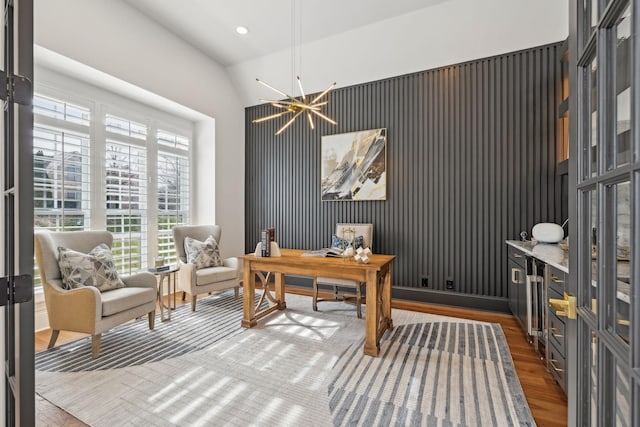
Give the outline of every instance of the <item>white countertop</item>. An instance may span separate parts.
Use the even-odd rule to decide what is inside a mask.
[[[569,274],[569,259],[568,252],[564,250],[557,244],[551,244],[539,243],[535,244],[530,241],[507,240],[506,243],[511,246],[522,251],[524,253],[557,268]],[[627,303],[630,303],[630,288],[629,284],[617,279],[617,298]],[[629,262],[618,262],[617,267],[617,273],[618,277],[629,277]],[[593,286],[597,285],[596,280],[592,281]],[[595,269],[595,261],[593,265]]]
[[[537,243],[535,244],[530,241],[507,240],[506,243],[511,246],[520,250],[527,255],[534,257],[566,273],[569,273],[569,261],[568,252],[564,250],[557,244]]]

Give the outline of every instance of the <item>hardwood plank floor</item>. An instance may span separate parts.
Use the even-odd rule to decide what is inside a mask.
[[[567,400],[563,392],[548,372],[542,362],[526,339],[524,334],[517,321],[512,315],[413,302],[394,300],[392,304],[393,308],[401,309],[500,324],[507,340],[518,376],[531,411],[538,426],[543,427],[559,427],[567,425]],[[36,417],[38,426],[86,426],[82,422],[39,396],[36,396]],[[35,333],[35,346],[36,352],[46,349],[50,335],[50,331],[46,330]],[[62,331],[56,344],[58,345],[81,338],[87,335]],[[287,293],[310,296],[311,290],[293,287],[287,287]],[[186,303],[178,299],[178,306]],[[328,293],[323,297],[331,297]]]

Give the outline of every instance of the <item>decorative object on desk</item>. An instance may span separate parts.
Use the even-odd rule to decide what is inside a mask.
[[[313,250],[305,252],[300,256],[307,257],[341,257],[346,256],[341,249],[332,247],[333,248],[324,248],[317,250]]]
[[[564,232],[563,227],[559,225],[554,223],[538,223],[533,227],[532,232],[532,237],[539,242],[544,243],[557,243],[563,240],[564,236]]]
[[[355,253],[354,260],[357,262],[365,263],[366,264],[370,262],[369,256],[372,254],[371,250],[368,248],[364,248],[364,249],[360,247],[356,251],[356,255]]]
[[[261,255],[259,255],[263,257],[267,257],[271,256],[271,243],[275,241],[275,228],[267,228],[261,231],[261,242],[260,240]]]
[[[370,200],[386,200],[386,128],[377,129],[334,135],[323,136],[321,143],[321,201],[341,200],[345,201]]]
[[[273,257],[280,257],[281,255],[280,249],[278,243],[274,241],[270,242],[270,256]],[[259,242],[256,246],[256,248],[254,252],[254,256],[259,257],[263,257],[262,244],[262,242]]]
[[[350,246],[357,248],[364,246],[364,236],[360,235],[352,239],[351,242],[346,239],[336,235],[337,234],[333,234],[332,237],[331,247],[340,249],[344,250]]]
[[[164,265],[165,260],[164,257],[160,256],[154,258],[154,264],[156,269],[163,267]]]
[[[327,89],[320,94],[312,98],[305,95],[299,74],[296,78],[300,94],[299,98],[285,93],[285,92],[276,88],[257,78],[256,81],[287,99],[283,100],[260,99],[260,101],[269,103],[280,112],[253,120],[252,123],[258,123],[294,114],[274,135],[278,135],[291,125],[298,117],[306,113],[309,124],[312,130],[316,128],[312,117],[316,116],[336,126],[337,122],[320,112],[323,106],[327,105],[329,101],[322,101],[336,84],[334,81]],[[291,9],[292,31],[291,63],[292,77],[296,74],[295,70],[296,66],[295,58],[296,42],[296,32],[300,33],[301,29],[296,27],[297,16],[295,5],[297,0],[291,0]],[[294,95],[294,86],[292,83],[291,92]]]

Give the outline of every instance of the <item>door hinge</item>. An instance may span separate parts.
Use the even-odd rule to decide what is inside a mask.
[[[0,306],[4,306],[11,304],[23,303],[32,300],[33,296],[32,276],[27,274],[23,275],[4,277],[0,277]]]
[[[32,104],[32,83],[28,78],[18,75],[7,75],[5,71],[0,71],[0,81],[5,81],[4,85],[0,84],[0,99],[28,106]]]

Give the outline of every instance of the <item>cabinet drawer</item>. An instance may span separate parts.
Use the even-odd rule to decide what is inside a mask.
[[[508,256],[515,262],[524,269],[526,267],[525,263],[526,261],[526,257],[524,253],[520,250],[514,247],[510,246],[508,246]]]
[[[555,315],[552,309],[548,309],[548,338],[551,343],[556,347],[560,355],[563,357],[566,355],[565,350],[565,325],[563,321]]]
[[[552,266],[548,265],[548,277],[547,277],[549,289],[556,291],[562,297],[565,291],[566,273]]]
[[[563,390],[566,392],[566,388],[565,357],[557,350],[553,344],[549,346],[549,351],[548,368],[552,375],[556,380]]]

